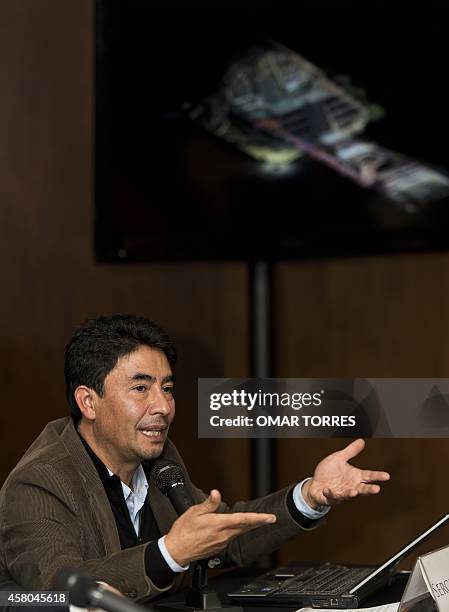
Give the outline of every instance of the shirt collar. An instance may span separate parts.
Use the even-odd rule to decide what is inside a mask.
[[[148,480],[144,467],[149,468],[150,462],[145,461],[138,466],[133,476],[132,483],[132,489],[120,480],[101,460],[93,451],[89,445],[77,429],[77,432],[86,450],[99,471],[106,480],[116,480],[120,482],[122,486],[124,494],[126,500],[132,492],[135,494],[142,503],[145,499],[148,487]]]
[[[130,487],[121,481],[121,483],[125,499],[126,502],[130,496],[134,495],[139,502],[143,504],[146,498],[148,487],[148,483],[146,475],[141,463],[139,465],[134,473]],[[106,468],[110,477],[114,476],[113,472],[107,468]]]

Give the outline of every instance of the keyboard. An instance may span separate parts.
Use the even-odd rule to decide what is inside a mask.
[[[334,608],[350,608],[359,607],[361,599],[357,593],[353,595],[348,592],[373,571],[373,567],[353,567],[327,563],[317,567],[298,566],[288,567],[282,567],[271,570],[247,583],[232,593],[227,593],[230,597],[243,605],[292,606],[302,607],[302,606]]]
[[[359,567],[349,568],[345,566],[331,565],[327,565],[317,568],[311,568],[285,581],[283,585],[275,591],[279,594],[293,595],[300,594],[314,594],[318,593],[335,594],[340,594],[348,591],[371,572],[373,568],[363,568]]]

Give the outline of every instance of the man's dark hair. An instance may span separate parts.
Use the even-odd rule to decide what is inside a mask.
[[[72,416],[76,421],[82,416],[74,396],[74,392],[78,386],[84,385],[92,389],[102,398],[104,392],[104,382],[106,377],[115,367],[119,358],[130,354],[143,345],[163,351],[171,367],[175,364],[177,355],[175,347],[167,334],[156,324],[144,317],[124,314],[112,314],[87,320],[76,330],[65,351],[64,370],[66,385],[66,393]]]

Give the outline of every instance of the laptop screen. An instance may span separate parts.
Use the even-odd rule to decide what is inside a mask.
[[[449,515],[448,513],[428,529],[408,544],[397,553],[386,561],[386,562],[372,572],[349,591],[350,595],[355,593],[366,584],[376,577],[380,575],[384,572],[392,570],[398,563],[415,549],[419,544],[433,533],[437,529],[449,520]]]

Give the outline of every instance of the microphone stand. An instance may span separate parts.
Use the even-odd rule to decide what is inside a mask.
[[[179,612],[179,610],[187,610],[195,612],[218,610],[223,610],[223,612],[243,612],[242,606],[223,605],[220,600],[218,593],[208,585],[208,573],[207,575],[208,564],[208,560],[202,560],[195,563],[193,573],[192,586],[188,588],[185,600],[185,604],[171,605],[169,603],[166,605],[162,602],[155,604],[167,611]]]
[[[201,560],[195,564],[192,582],[192,586],[188,588],[185,602],[186,606],[201,610],[211,610],[221,608],[222,605],[217,592],[212,589],[208,586],[207,561]]]

